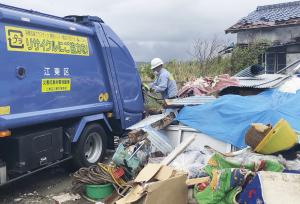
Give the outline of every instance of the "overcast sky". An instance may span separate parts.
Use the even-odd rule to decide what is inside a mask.
[[[160,57],[166,60],[175,59],[184,60],[190,57],[187,51],[191,50],[193,40],[198,39],[208,39],[217,34],[221,38],[227,38],[234,40],[234,36],[225,35],[224,30],[232,25],[252,11],[259,5],[264,5],[277,3],[288,2],[288,0],[150,0],[75,0],[7,0],[1,2],[10,5],[39,11],[60,16],[64,16],[72,14],[81,15],[96,15],[100,17],[118,34],[128,47],[136,61],[148,61],[155,57]]]

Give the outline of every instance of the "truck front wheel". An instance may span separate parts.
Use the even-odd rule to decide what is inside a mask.
[[[102,160],[105,154],[106,149],[107,145],[107,136],[104,130],[101,125],[94,123],[87,125],[84,129],[80,137],[78,142],[76,143],[74,147],[73,158],[75,164],[77,168],[83,167],[87,167],[96,164]]]

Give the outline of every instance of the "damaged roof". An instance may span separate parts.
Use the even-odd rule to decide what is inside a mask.
[[[243,18],[237,23],[224,31],[227,33],[235,33],[242,30],[255,29],[260,28],[277,27],[291,25],[300,25],[300,1],[277,4],[262,6],[258,6],[256,10],[252,12],[246,17]]]

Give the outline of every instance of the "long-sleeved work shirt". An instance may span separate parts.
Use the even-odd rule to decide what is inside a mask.
[[[153,83],[150,84],[150,88],[151,88],[157,93],[161,93],[163,99],[165,99],[172,98],[177,96],[177,87],[176,82],[173,77],[166,69],[162,68],[158,74],[156,78]]]

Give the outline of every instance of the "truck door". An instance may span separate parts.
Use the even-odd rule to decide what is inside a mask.
[[[126,128],[127,127],[141,120],[144,109],[144,103],[141,88],[141,80],[135,63],[132,57],[127,48],[117,35],[105,24],[101,24],[106,36],[109,45],[114,68],[116,76],[123,107],[125,123]]]

